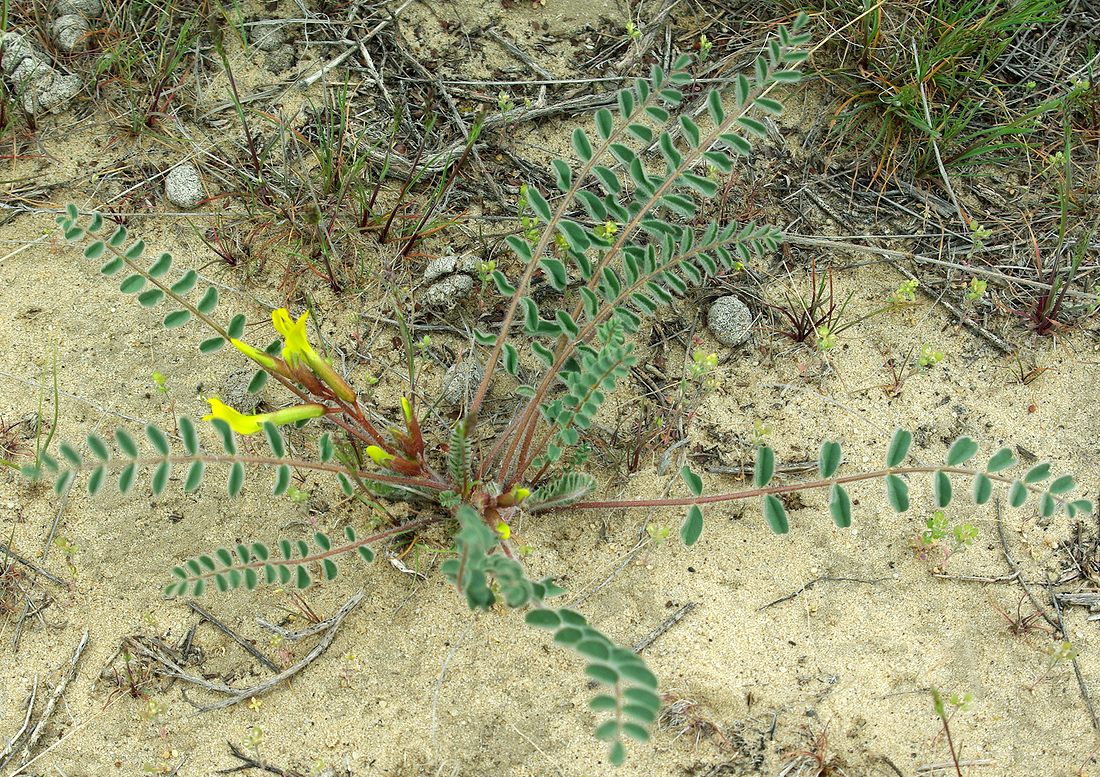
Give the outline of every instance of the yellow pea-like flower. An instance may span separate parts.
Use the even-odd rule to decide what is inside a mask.
[[[356,403],[356,393],[347,383],[309,344],[306,333],[306,325],[308,318],[308,311],[304,313],[296,320],[292,319],[287,309],[280,308],[273,311],[272,316],[273,327],[284,337],[283,359],[293,370],[304,364],[319,379],[330,388],[339,399],[349,403]]]
[[[271,423],[278,426],[320,416],[325,413],[325,407],[319,404],[307,404],[286,408],[270,413],[245,415],[215,398],[210,398],[211,413],[202,417],[204,421],[220,419],[226,422],[237,433],[246,435],[253,434],[263,429],[264,423]]]

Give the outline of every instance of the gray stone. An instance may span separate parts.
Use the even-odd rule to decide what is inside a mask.
[[[287,42],[286,23],[281,21],[271,21],[253,25],[251,29],[252,42],[261,50],[270,52],[279,49]]]
[[[732,347],[740,345],[748,340],[751,334],[752,320],[752,315],[747,306],[736,296],[731,295],[720,298],[713,303],[708,312],[708,326],[718,341],[727,346]]]
[[[170,203],[180,208],[189,209],[196,207],[205,197],[205,192],[197,169],[192,163],[185,162],[172,169],[165,178],[165,188],[166,196]]]
[[[485,373],[484,367],[472,359],[466,359],[451,366],[444,375],[442,390],[442,398],[445,404],[452,407],[469,406]]]
[[[45,71],[36,71],[34,78],[23,83],[22,96],[24,111],[34,115],[53,113],[64,109],[75,95],[82,89],[82,80],[76,75],[62,75],[47,66]]]
[[[268,52],[265,57],[265,64],[268,70],[274,73],[281,73],[291,68],[294,64],[296,60],[296,52],[294,48],[288,44]]]
[[[100,16],[103,10],[103,6],[101,0],[58,0],[55,8],[57,15],[78,14],[88,18],[94,18]]]
[[[0,33],[0,53],[2,53],[2,67],[5,74],[11,76],[26,59],[35,59],[35,51],[21,34],[8,32],[10,33]]]
[[[431,283],[445,276],[455,272],[465,273],[472,276],[476,276],[481,262],[480,258],[473,254],[466,253],[460,256],[452,255],[445,255],[429,262],[424,272],[424,281]]]
[[[424,295],[423,301],[426,306],[437,311],[448,312],[454,309],[464,297],[472,291],[474,284],[473,278],[469,275],[462,273],[456,273],[446,277],[429,287]]]
[[[50,66],[32,57],[28,57],[22,60],[11,74],[11,79],[19,93],[30,90],[37,81],[42,81],[52,77],[54,71]]]
[[[84,45],[84,37],[88,31],[87,21],[84,16],[77,14],[67,14],[57,18],[52,25],[52,32],[53,38],[59,49],[67,53],[71,53]]]

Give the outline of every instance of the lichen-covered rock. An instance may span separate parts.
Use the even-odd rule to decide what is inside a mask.
[[[169,172],[165,179],[165,188],[166,198],[175,206],[186,209],[195,208],[205,197],[205,192],[197,169],[193,164],[185,162],[178,165]]]
[[[33,48],[21,34],[10,32],[0,34],[0,54],[3,72],[11,76],[26,59],[35,59],[35,53]]]
[[[58,48],[65,52],[70,53],[82,47],[85,36],[89,30],[86,18],[79,14],[68,14],[58,17],[54,22],[51,29],[53,38]]]
[[[747,306],[737,296],[729,295],[720,298],[711,305],[708,314],[708,326],[718,341],[727,346],[732,347],[740,345],[748,340],[751,334],[752,315]]]
[[[451,366],[444,375],[442,390],[442,398],[445,404],[452,407],[468,406],[472,400],[485,374],[485,370],[483,366],[473,359],[465,359]]]
[[[58,0],[55,7],[56,13],[60,16],[72,14],[78,14],[88,18],[95,18],[101,15],[103,11],[103,6],[101,0]]]
[[[82,80],[76,75],[63,75],[48,67],[29,82],[23,82],[22,97],[23,107],[26,112],[35,115],[48,114],[63,110],[82,88]]]
[[[481,260],[474,254],[465,254],[460,256],[452,255],[445,255],[429,262],[424,272],[424,281],[430,285],[424,294],[423,301],[427,307],[438,312],[446,313],[452,310],[472,291]]]
[[[270,52],[281,48],[287,41],[286,22],[275,20],[251,25],[251,41],[261,50]]]
[[[442,256],[429,262],[424,272],[424,280],[429,284],[439,279],[456,272],[464,273],[473,276],[477,274],[480,262],[479,258],[472,254],[465,254],[461,256],[449,255]]]
[[[289,69],[294,65],[296,58],[296,52],[293,46],[285,45],[267,52],[265,56],[265,65],[267,69],[274,73],[280,73]]]
[[[448,312],[454,309],[473,289],[474,281],[471,276],[463,273],[456,273],[446,277],[430,286],[424,294],[423,301],[428,308],[442,312]]]

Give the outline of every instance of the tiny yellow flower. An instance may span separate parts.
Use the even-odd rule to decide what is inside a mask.
[[[495,528],[498,534],[502,540],[506,540],[510,538],[511,531],[509,525],[503,521],[500,521]]]
[[[256,697],[252,697],[247,706],[253,711],[258,711],[262,707],[263,701]]]
[[[248,435],[262,430],[264,423],[269,422],[277,426],[323,415],[325,411],[324,406],[317,404],[308,404],[286,408],[271,413],[246,415],[226,405],[217,398],[210,398],[211,413],[203,417],[204,422],[219,419],[226,422],[236,433]]]

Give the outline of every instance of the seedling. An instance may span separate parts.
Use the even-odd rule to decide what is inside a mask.
[[[968,709],[972,701],[972,695],[968,692],[960,694],[956,693],[950,695],[946,701],[946,703],[939,689],[933,688],[930,691],[932,697],[934,710],[942,724],[942,730],[948,745],[951,758],[957,777],[963,777],[958,753],[950,729],[950,721],[956,713]]]
[[[925,521],[925,529],[917,533],[912,541],[917,558],[924,562],[934,562],[934,568],[938,570],[943,569],[949,557],[964,550],[972,545],[979,532],[973,524],[966,522],[951,525],[943,510],[937,510]]]

